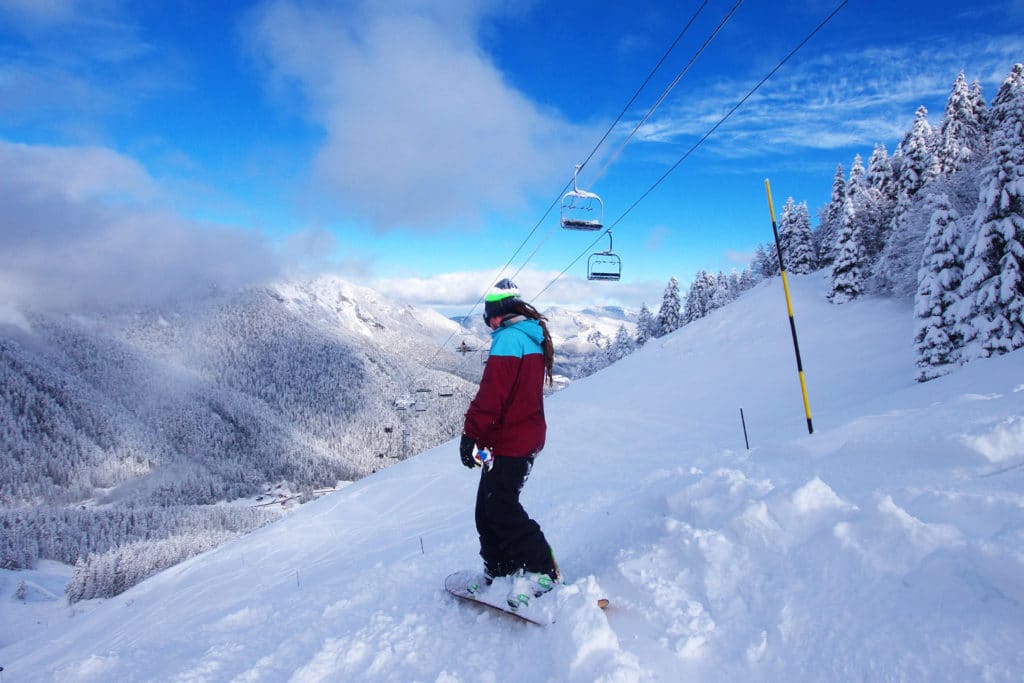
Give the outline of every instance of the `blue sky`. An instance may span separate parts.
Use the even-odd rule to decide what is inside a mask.
[[[584,266],[595,235],[559,230],[556,214],[543,214],[701,4],[697,2],[501,2],[494,0],[431,2],[129,2],[118,0],[0,0],[0,253],[0,310],[27,304],[67,307],[152,300],[277,277],[330,272],[398,298],[465,313],[521,244],[510,268],[528,299],[570,268],[535,304],[657,306],[670,275],[687,284],[697,269],[726,270],[746,266],[756,244],[772,239],[762,181],[771,178],[777,211],[790,195],[815,211],[827,200],[837,162],[848,169],[855,153],[867,158],[876,142],[893,150],[922,103],[937,123],[953,80],[961,69],[991,98],[1014,62],[1024,60],[1024,2],[932,3],[925,10],[896,2],[850,2],[721,127],[624,218],[625,212],[840,2],[745,0],[621,153],[609,157],[736,3],[709,1],[580,177],[580,184],[601,195],[624,271],[620,283],[587,283]]]

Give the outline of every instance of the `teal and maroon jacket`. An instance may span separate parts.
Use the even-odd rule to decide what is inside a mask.
[[[543,330],[538,321],[520,316],[505,319],[500,328],[492,332],[491,348],[479,389],[465,416],[464,433],[472,438],[479,447],[489,447],[496,456],[529,457],[537,454],[545,445],[546,427],[543,403],[543,385],[545,374],[545,364],[542,346]]]

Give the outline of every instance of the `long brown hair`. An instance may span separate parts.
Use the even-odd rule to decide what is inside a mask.
[[[534,320],[538,320],[543,332],[543,340],[541,344],[545,361],[547,383],[551,386],[553,385],[553,374],[554,348],[552,340],[546,324],[547,318],[538,312],[532,305],[521,300],[517,300],[511,306],[509,310],[512,312]]]

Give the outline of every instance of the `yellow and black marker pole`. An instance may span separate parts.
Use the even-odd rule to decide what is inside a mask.
[[[775,216],[769,180],[765,178],[765,184],[771,221],[785,295],[790,326],[795,353],[808,430],[809,434],[813,434],[813,427],[806,386],[806,382],[799,347],[793,311],[778,229]]]

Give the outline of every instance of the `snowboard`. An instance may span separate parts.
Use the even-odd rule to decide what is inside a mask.
[[[550,602],[546,605],[540,599],[533,601],[531,605],[513,611],[508,604],[506,598],[508,585],[505,581],[497,580],[491,586],[487,586],[482,572],[474,570],[462,570],[449,575],[444,583],[446,591],[458,598],[488,607],[533,624],[544,626],[554,623],[554,615],[550,608]],[[608,606],[608,600],[602,598],[596,604],[603,609]],[[473,594],[466,588],[474,583],[481,587]]]

